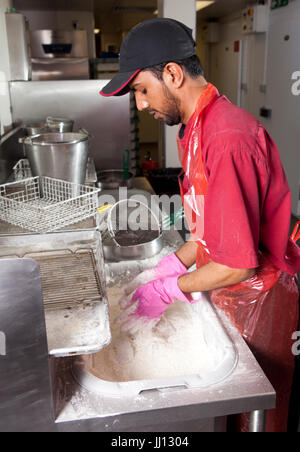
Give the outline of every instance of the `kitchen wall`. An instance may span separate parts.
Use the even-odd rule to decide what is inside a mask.
[[[197,21],[195,0],[186,0],[183,2],[180,0],[158,0],[158,17],[168,17],[182,22],[193,30],[194,39],[196,39],[196,25]],[[178,131],[178,127],[170,127],[164,124],[163,129],[163,135],[165,154],[165,167],[180,167],[180,165],[176,143],[176,140]]]
[[[209,45],[209,63],[207,73],[207,78],[218,87],[221,92],[227,95],[232,102],[236,103],[250,112],[265,126],[278,147],[291,190],[292,198],[292,211],[295,216],[300,216],[299,194],[300,174],[300,152],[299,148],[300,138],[299,116],[300,112],[300,89],[295,89],[300,73],[299,48],[300,36],[300,2],[296,0],[290,0],[289,5],[270,12],[270,23],[268,33],[244,35],[242,31],[243,23],[242,10],[220,19],[220,43]],[[271,110],[271,118],[260,117],[260,107],[266,107]],[[239,40],[239,52],[234,54],[234,44]],[[291,90],[294,84],[294,94]]]
[[[233,103],[237,104],[246,109],[258,118],[260,109],[264,104],[264,93],[261,92],[261,86],[265,83],[264,76],[266,33],[243,34],[243,10],[239,10],[234,13],[220,19],[220,42],[210,45],[210,52],[208,66],[208,79],[217,86],[219,90],[229,98]],[[241,84],[243,84],[243,88],[241,91]]]
[[[272,115],[270,119],[261,120],[268,130],[278,146],[291,189],[292,195],[292,211],[296,216],[300,216],[299,194],[300,178],[300,129],[299,125],[300,109],[300,93],[299,89],[295,89],[295,80],[291,80],[297,71],[300,79],[300,62],[299,53],[300,31],[300,2],[297,0],[290,0],[289,6],[272,11],[270,21],[269,43],[268,48],[267,71],[267,77],[266,106],[272,110]]]
[[[0,120],[1,126],[0,135],[1,135],[11,129],[12,125],[12,120],[10,106],[10,98],[8,86],[8,82],[10,79],[10,72],[8,50],[6,28],[5,13],[12,5],[12,0],[1,0],[0,5],[0,71]]]

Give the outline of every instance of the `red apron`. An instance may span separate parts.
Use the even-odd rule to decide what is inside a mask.
[[[225,313],[244,338],[276,391],[277,395],[276,409],[268,411],[267,420],[267,431],[272,432],[286,431],[289,406],[289,401],[294,370],[295,358],[291,351],[292,345],[292,334],[297,330],[299,313],[298,300],[299,295],[297,285],[293,276],[279,270],[261,253],[259,259],[260,264],[255,276],[238,284],[210,291],[211,301]],[[197,269],[211,260],[204,238],[204,215],[205,197],[208,184],[203,166],[202,149],[202,123],[205,108],[220,94],[213,85],[209,84],[200,97],[194,114],[192,118],[192,123],[187,139],[185,149],[182,148],[179,136],[177,139],[179,155],[185,177],[183,182],[179,181],[185,213],[193,240],[197,242],[198,247],[197,256]],[[248,418],[244,414],[236,417],[238,431],[248,431]],[[292,237],[295,242],[300,235],[295,232]]]

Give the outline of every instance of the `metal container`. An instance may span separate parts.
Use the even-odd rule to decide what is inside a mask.
[[[119,187],[123,187],[132,188],[133,184],[133,175],[131,172],[127,172],[126,177],[124,171],[120,169],[113,169],[109,170],[105,170],[97,172],[97,180],[98,178],[97,186],[102,190],[118,189]]]
[[[49,129],[50,132],[67,133],[68,133],[73,131],[74,121],[70,119],[59,117],[47,117],[46,120],[46,124]]]
[[[85,181],[89,148],[88,147],[88,135],[81,133],[48,133],[27,137],[23,139],[25,154],[28,158],[33,176],[44,176],[84,185]]]
[[[115,262],[127,260],[147,259],[159,253],[163,247],[163,236],[160,221],[156,214],[145,204],[138,200],[133,200],[126,199],[117,201],[108,212],[107,218],[105,224],[108,228],[102,233],[103,251],[104,255],[107,261],[111,261]],[[134,207],[146,209],[143,213],[140,213],[146,222],[140,230],[131,227],[135,224],[130,224],[130,218],[133,212],[129,213],[128,207],[131,202],[135,203]],[[117,208],[126,203],[125,210],[127,218],[127,224],[125,229],[119,229],[117,225],[121,222]],[[112,211],[117,216],[112,221]],[[149,226],[154,224],[155,228],[153,229]]]

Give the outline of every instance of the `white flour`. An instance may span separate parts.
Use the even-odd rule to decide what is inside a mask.
[[[169,307],[162,319],[152,330],[146,329],[133,335],[119,331],[121,327],[112,322],[120,313],[118,302],[124,291],[124,287],[113,287],[107,289],[107,293],[110,307],[112,338],[111,344],[96,354],[84,357],[89,371],[100,379],[115,382],[119,382],[159,378],[167,378],[172,376],[193,375],[215,369],[219,359],[214,354],[206,342],[203,324],[199,315],[195,313],[192,306],[186,303],[177,301]]]

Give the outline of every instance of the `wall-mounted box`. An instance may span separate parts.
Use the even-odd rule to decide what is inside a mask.
[[[263,5],[254,5],[245,9],[243,13],[242,22],[242,30],[243,34],[256,33],[263,33],[268,31],[269,25],[269,15],[270,11],[269,6],[270,5],[267,4]]]

